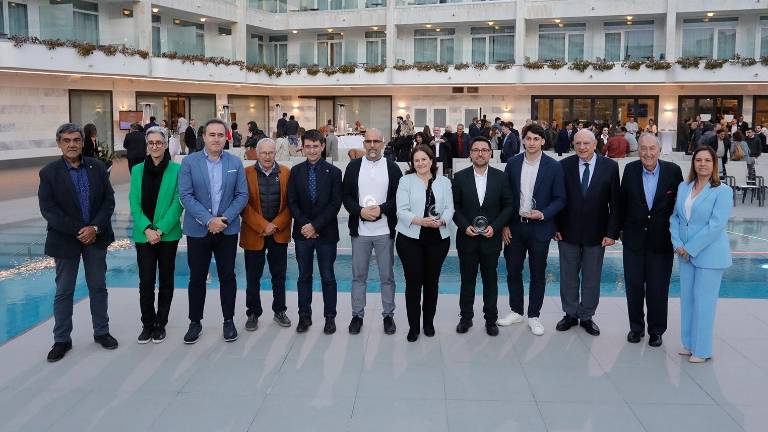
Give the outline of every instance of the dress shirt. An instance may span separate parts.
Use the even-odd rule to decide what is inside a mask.
[[[691,216],[692,207],[696,198],[698,197],[698,194],[695,198],[693,195],[693,188],[695,187],[695,183],[694,185],[691,189],[689,195],[688,195],[684,204],[684,215],[686,219],[686,220],[690,220]]]
[[[181,117],[178,121],[177,128],[178,133],[181,134],[185,133],[186,130],[189,124],[187,120],[185,118]]]
[[[629,145],[629,151],[631,152],[638,151],[638,144],[637,139],[633,133],[627,132],[624,135],[624,137],[627,141]]]
[[[212,209],[211,207],[211,212],[214,217],[218,217],[219,205],[221,201],[223,181],[223,168],[221,154],[218,160],[212,160],[204,148],[210,185],[211,201]]]
[[[386,159],[382,157],[375,161],[371,161],[367,157],[363,157],[358,178],[358,199],[360,207],[365,207],[365,196],[373,196],[376,200],[378,206],[386,202],[389,183],[389,176]],[[389,235],[390,233],[387,216],[382,213],[380,219],[373,221],[367,221],[361,218],[358,228],[358,232],[360,236],[374,236]]]
[[[528,217],[531,210],[533,210],[533,198],[534,188],[537,176],[542,155],[541,151],[537,158],[532,162],[528,161],[527,155],[523,159],[520,182],[521,187],[520,194],[519,214],[524,217]]]
[[[262,166],[260,162],[256,161],[258,162],[256,164],[258,168],[264,175],[268,177],[272,174],[279,174],[279,170],[277,162],[273,162],[272,168],[268,171]]]
[[[639,129],[638,123],[636,122],[627,122],[625,126],[627,130],[627,132],[634,133],[636,133]]]
[[[86,224],[90,222],[89,195],[89,190],[90,188],[88,176],[82,157],[80,159],[80,163],[77,167],[73,167],[66,159],[63,159],[73,183],[76,191],[84,222]]]
[[[473,168],[476,190],[477,190],[478,200],[481,206],[483,205],[486,190],[487,186],[487,181],[488,167],[487,165],[483,174],[479,174],[473,166]]]
[[[647,205],[649,210],[651,209],[655,195],[660,173],[660,162],[657,161],[656,165],[653,171],[649,171],[643,166],[643,174],[642,176],[644,192],[646,200]]]
[[[579,181],[582,177],[584,172],[585,166],[584,168],[585,163],[589,165],[589,179],[588,186],[591,181],[594,175],[597,157],[595,153],[593,153],[591,159],[585,162],[580,158],[578,162],[579,172]]]

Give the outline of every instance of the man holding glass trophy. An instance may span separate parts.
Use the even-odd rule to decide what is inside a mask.
[[[453,185],[453,196],[455,211],[453,219],[457,226],[456,243],[459,259],[461,278],[460,303],[460,321],[455,330],[459,333],[466,333],[472,325],[476,278],[479,265],[483,288],[483,308],[487,335],[496,336],[499,332],[496,322],[498,317],[497,300],[498,295],[497,266],[502,247],[500,232],[512,215],[512,196],[507,184],[506,177],[502,171],[489,166],[492,153],[490,142],[485,137],[474,137],[469,151],[472,166],[455,173]]]
[[[545,329],[540,321],[540,311],[543,304],[546,280],[545,273],[550,241],[556,232],[555,217],[566,204],[566,196],[563,171],[559,163],[542,152],[546,132],[540,125],[532,124],[522,129],[524,152],[508,160],[505,171],[507,175],[507,184],[513,196],[513,214],[508,226],[503,228],[504,255],[507,268],[507,282],[511,312],[496,322],[503,327],[523,321],[524,297],[522,274],[526,255],[528,256],[530,273],[528,316],[528,325],[532,333],[538,336],[543,335]]]

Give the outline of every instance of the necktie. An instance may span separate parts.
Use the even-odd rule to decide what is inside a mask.
[[[586,195],[589,183],[590,172],[588,163],[584,163],[584,169],[581,180],[581,185],[582,195]]]
[[[313,202],[316,201],[317,193],[317,178],[316,174],[315,165],[310,165],[309,170],[308,182],[309,184],[309,191],[310,197]]]

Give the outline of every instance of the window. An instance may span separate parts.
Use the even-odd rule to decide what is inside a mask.
[[[628,58],[639,59],[650,58],[654,56],[654,21],[621,22],[607,22],[604,24],[605,38],[605,53],[604,58],[608,61],[618,62]]]
[[[472,27],[470,31],[472,38],[472,63],[514,63],[514,26],[497,26],[495,27]]]
[[[706,18],[702,19],[683,19],[683,34],[682,57],[688,57],[730,59],[735,55],[736,27],[738,22],[738,18]]]
[[[161,16],[153,13],[152,18],[152,55],[156,57],[160,56],[162,51],[161,48],[161,31],[160,33]]]
[[[283,13],[287,12],[287,8],[288,0],[248,0],[248,7],[251,8],[261,10],[268,12],[279,13]]]
[[[28,21],[27,4],[8,2],[8,34],[11,35],[28,36]],[[2,18],[2,4],[0,1],[0,21]]]
[[[317,43],[316,47],[317,55],[317,64],[322,67],[331,66],[337,67],[343,65],[343,36],[339,33],[324,33],[317,35]]]
[[[414,63],[431,63],[454,64],[454,39],[455,29],[418,29],[414,31]]]
[[[70,90],[69,95],[70,105],[69,109],[70,121],[81,125],[85,125],[91,123],[95,125],[97,129],[97,141],[105,143],[107,145],[113,145],[112,91],[100,91]]]
[[[88,42],[95,44],[99,44],[98,3],[79,0],[73,0],[74,11],[74,36],[76,40]]]
[[[768,56],[768,16],[760,16],[760,36],[761,34],[759,57]]]
[[[40,38],[47,39],[77,40],[95,44],[99,44],[99,31],[98,16],[99,12],[98,3],[80,0],[51,0],[39,3]]]
[[[428,110],[425,108],[414,108],[414,116],[413,118],[414,128],[418,131],[422,130],[427,123],[427,114]]]
[[[365,31],[366,45],[366,63],[369,65],[373,65],[386,64],[386,33],[382,31]]]
[[[262,35],[251,33],[247,41],[246,54],[246,62],[249,64],[261,64],[265,63],[264,52],[264,38]]]
[[[271,55],[268,55],[267,59],[272,66],[284,68],[287,64],[288,35],[275,35],[273,36],[269,36],[269,42],[268,49]]]
[[[641,127],[647,126],[649,119],[658,119],[658,97],[654,96],[636,97],[632,96],[622,97],[546,96],[533,96],[531,100],[531,107],[532,119],[549,122],[556,121],[563,128],[568,121],[576,122],[581,121],[586,122],[588,127],[591,123],[606,123],[614,125],[620,124],[624,125],[630,116],[634,116]]]
[[[167,29],[168,34],[167,38],[170,51],[186,55],[205,55],[204,30],[204,24],[187,21],[176,18],[173,21],[173,25]]]
[[[436,127],[444,128],[447,124],[447,108],[433,108],[433,128]]]
[[[565,24],[539,24],[539,59],[544,61],[558,59],[570,62],[584,57],[584,38],[587,26],[583,23],[569,23]]]

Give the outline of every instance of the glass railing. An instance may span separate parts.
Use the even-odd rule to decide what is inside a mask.
[[[249,8],[275,13],[316,11],[343,10],[386,7],[388,0],[248,0],[248,4]]]
[[[397,6],[410,6],[427,5],[444,4],[467,3],[471,3],[491,1],[511,1],[509,0],[397,0]]]

